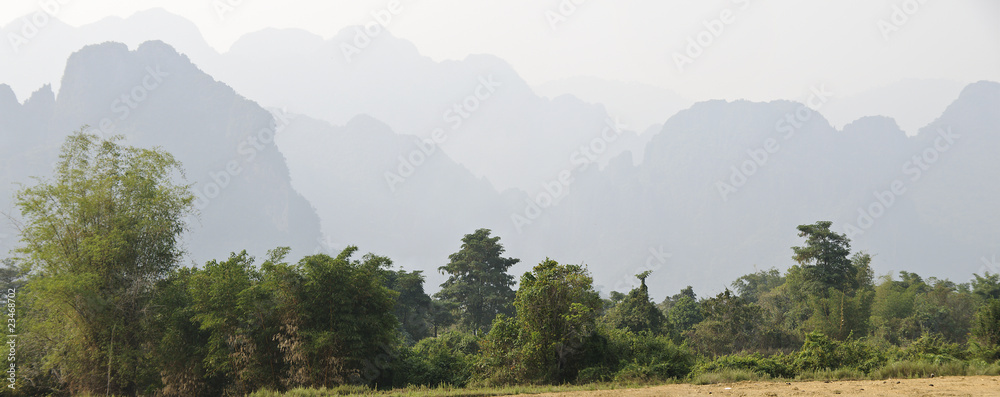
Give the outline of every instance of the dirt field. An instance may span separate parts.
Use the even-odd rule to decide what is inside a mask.
[[[831,381],[827,383],[822,381],[800,382],[744,382],[724,384],[704,385],[677,384],[634,389],[556,393],[539,394],[534,396],[573,397],[602,397],[620,396],[624,397],[669,396],[739,396],[743,397],[808,396],[1000,396],[1000,377],[974,376],[972,377],[940,377],[925,379],[910,379],[867,381]]]

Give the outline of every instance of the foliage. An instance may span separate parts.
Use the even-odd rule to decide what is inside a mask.
[[[980,308],[975,317],[973,328],[973,334],[984,359],[992,361],[1000,360],[1000,299],[992,299]]]
[[[633,332],[641,332],[645,331],[660,334],[665,334],[669,332],[669,326],[664,315],[649,298],[648,289],[645,283],[648,272],[640,275],[640,286],[632,290],[616,305],[605,313],[603,319],[610,327],[627,329]]]
[[[731,284],[738,296],[750,302],[756,302],[762,294],[766,293],[776,288],[785,283],[785,279],[775,267],[765,271],[763,270],[742,276]]]
[[[478,350],[476,338],[470,334],[455,331],[446,333],[438,337],[423,339],[412,348],[412,355],[417,362],[411,370],[410,376],[405,384],[430,386],[447,385],[458,387],[464,387],[470,380],[473,368],[474,356]]]
[[[832,222],[828,221],[820,221],[810,225],[798,225],[799,237],[806,237],[806,245],[802,247],[796,246],[791,248],[795,254],[793,258],[802,268],[809,288],[820,294],[824,293],[830,288],[840,289],[857,288],[856,282],[850,259],[850,242],[846,236],[829,230]]]
[[[435,313],[432,300],[424,291],[424,277],[421,271],[408,272],[401,269],[394,272],[390,271],[385,272],[386,287],[394,291],[398,294],[393,312],[400,324],[400,330],[403,338],[410,344],[433,335],[437,319],[431,318]]]
[[[93,392],[135,394],[156,382],[156,369],[152,366],[150,341],[155,340],[157,331],[149,322],[157,308],[151,305],[157,283],[169,275],[182,254],[178,241],[185,227],[184,218],[191,210],[192,197],[186,186],[174,183],[182,174],[180,164],[169,154],[156,149],[142,149],[119,145],[115,140],[101,140],[95,135],[77,133],[68,137],[62,149],[54,177],[17,192],[17,205],[26,221],[21,233],[20,259],[30,271],[29,311],[25,313],[25,322],[35,341],[42,344],[42,369],[57,372],[59,385],[72,393]]]
[[[760,343],[760,328],[762,313],[760,307],[733,294],[727,289],[715,297],[703,301],[700,305],[704,320],[696,325],[686,335],[690,344],[700,353],[712,355],[724,355],[744,351],[758,347]]]
[[[450,276],[441,286],[441,290],[435,296],[442,300],[452,302],[459,308],[461,322],[476,334],[489,330],[492,320],[499,314],[512,314],[511,305],[515,295],[512,287],[514,283],[513,277],[507,273],[508,269],[520,260],[515,258],[505,258],[501,256],[505,250],[498,237],[490,237],[490,229],[478,229],[474,233],[463,236],[461,250],[449,256],[450,263],[439,268],[442,273],[446,273]]]
[[[859,339],[853,339],[842,342],[832,339],[818,332],[813,332],[806,335],[805,343],[795,357],[794,364],[798,371],[811,371],[844,368],[849,368],[869,373],[885,365],[889,358],[886,351],[878,346]]]
[[[455,389],[484,383],[509,385],[602,382],[644,384],[682,379],[697,383],[779,378],[843,379],[953,375],[1000,374],[1000,275],[987,273],[961,285],[904,271],[874,283],[870,254],[850,252],[850,241],[823,222],[797,227],[805,246],[793,248],[796,263],[783,274],[774,268],[741,276],[721,294],[699,301],[690,286],[654,305],[645,282],[648,272],[637,275],[641,285],[625,294],[615,292],[601,301],[586,267],[545,260],[521,277],[518,291],[507,270],[519,260],[501,257],[505,249],[487,228],[465,236],[461,247],[440,270],[450,276],[434,300],[425,293],[421,271],[393,270],[389,258],[368,254],[353,260],[357,247],[348,247],[335,257],[316,254],[288,264],[289,248],[274,249],[260,265],[245,250],[191,269],[176,266],[183,253],[178,243],[192,201],[187,186],[179,185],[180,165],[166,152],[133,148],[79,133],[67,139],[54,177],[18,192],[17,204],[25,218],[19,257],[2,260],[0,281],[17,292],[7,296],[18,320],[18,382],[21,392],[34,395],[103,394],[183,396],[258,395],[392,394],[374,389],[396,387],[416,395],[481,395],[544,389],[513,386],[500,389]]]
[[[607,338],[609,357],[612,362],[607,366],[614,370],[613,380],[639,382],[662,381],[673,378],[682,378],[689,373],[694,362],[694,356],[686,348],[677,346],[667,335],[658,335],[648,331],[644,331],[636,333],[626,329],[602,329],[602,333]]]
[[[587,356],[587,346],[593,341],[597,315],[601,307],[601,300],[592,285],[592,279],[584,267],[577,265],[561,265],[551,259],[547,259],[522,276],[519,289],[515,298],[516,316],[512,319],[499,315],[483,344],[482,357],[478,365],[485,380],[494,383],[530,382],[535,383],[560,383],[573,380],[585,362],[581,359]]]
[[[705,373],[716,373],[728,370],[738,370],[747,371],[761,376],[765,376],[773,378],[789,378],[794,377],[796,373],[796,369],[792,362],[793,356],[781,355],[765,356],[759,353],[753,353],[744,355],[725,355],[716,357],[712,360],[699,363],[694,367],[691,373],[692,378]]]

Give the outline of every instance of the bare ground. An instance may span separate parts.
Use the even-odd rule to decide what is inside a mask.
[[[675,384],[633,389],[567,392],[538,394],[533,396],[572,397],[600,397],[709,396],[769,397],[784,396],[971,396],[1000,396],[1000,377],[980,376],[957,376],[916,379],[867,380],[857,381],[812,381],[804,382],[750,381],[705,385]]]

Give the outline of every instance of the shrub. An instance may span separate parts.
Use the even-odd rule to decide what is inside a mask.
[[[888,352],[885,348],[861,339],[849,339],[843,342],[834,341],[821,333],[813,332],[806,335],[806,340],[801,350],[797,353],[794,361],[796,369],[800,371],[809,371],[832,370],[840,368],[856,369],[865,373],[870,373],[884,366],[889,360]]]
[[[608,341],[608,360],[612,366],[617,368],[614,378],[618,380],[649,381],[684,377],[690,372],[694,362],[694,356],[684,347],[678,346],[666,335],[655,335],[649,332],[634,333],[630,331],[621,329],[603,329]]]
[[[743,381],[754,381],[767,379],[766,376],[748,370],[734,369],[727,369],[717,372],[700,373],[692,376],[691,383],[698,385],[722,383],[729,383]]]
[[[717,357],[713,360],[701,363],[695,366],[692,372],[692,376],[706,373],[721,372],[728,370],[739,370],[752,372],[757,374],[775,378],[789,378],[795,376],[795,368],[791,361],[791,356],[787,356],[782,354],[771,356],[764,356],[758,353],[746,355],[729,355]]]

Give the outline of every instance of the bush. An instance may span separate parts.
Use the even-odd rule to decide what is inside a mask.
[[[447,332],[435,338],[425,338],[412,347],[407,363],[405,382],[393,382],[402,385],[419,385],[430,386],[449,385],[463,388],[470,380],[474,355],[478,348],[475,336],[467,333],[457,332]]]
[[[948,343],[938,334],[925,334],[912,342],[901,351],[901,357],[906,360],[922,360],[936,362],[945,362],[965,359],[968,354],[967,350],[963,349],[962,345],[955,343]]]
[[[857,380],[866,378],[866,374],[860,370],[849,368],[840,368],[836,369],[828,369],[813,371],[804,371],[798,374],[794,379],[798,380]]]
[[[765,380],[769,377],[751,371],[738,369],[727,369],[717,372],[712,372],[696,374],[692,376],[691,383],[699,385],[722,383],[729,383],[743,381],[750,381]]]
[[[760,375],[775,378],[789,378],[795,376],[795,368],[791,361],[792,356],[787,356],[782,354],[766,357],[758,353],[746,355],[729,355],[716,357],[714,360],[701,363],[695,366],[692,372],[692,377],[702,374],[709,373],[717,373],[729,370],[735,370],[748,371]]]
[[[810,371],[833,370],[841,368],[854,369],[866,373],[870,373],[884,366],[889,360],[889,351],[884,348],[861,339],[852,339],[842,342],[834,341],[821,333],[813,332],[806,335],[806,340],[802,348],[796,355],[794,365],[798,371]]]
[[[678,346],[666,335],[655,335],[649,332],[634,333],[630,331],[621,329],[602,329],[608,341],[607,353],[609,357],[604,361],[609,362],[615,370],[614,380],[644,381],[663,380],[685,377],[690,371],[694,363],[694,356],[684,347]]]

